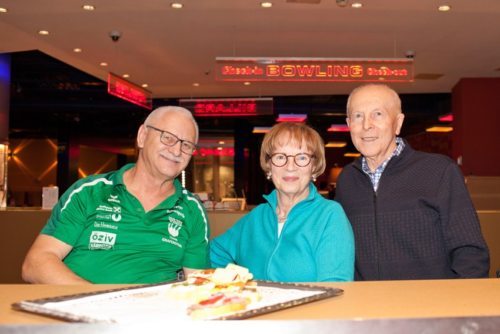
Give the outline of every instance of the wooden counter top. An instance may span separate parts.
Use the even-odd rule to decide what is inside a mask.
[[[357,320],[395,318],[437,318],[460,317],[483,317],[487,316],[500,317],[500,279],[472,279],[470,280],[435,280],[328,283],[322,285],[337,287],[345,290],[343,295],[255,317],[253,320],[314,320],[318,319]],[[50,297],[122,287],[127,285],[89,285],[85,286],[43,285],[0,285],[0,324],[45,324],[62,323],[62,321],[11,309],[11,304],[18,301]]]

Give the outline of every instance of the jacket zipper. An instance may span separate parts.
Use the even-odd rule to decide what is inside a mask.
[[[376,248],[376,276],[379,281],[380,279],[380,252],[379,231],[378,227],[377,208],[377,193],[374,189],[373,193],[374,217],[375,238]]]

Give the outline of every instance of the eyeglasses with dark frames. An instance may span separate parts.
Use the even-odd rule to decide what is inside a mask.
[[[283,153],[275,153],[270,156],[268,156],[268,159],[270,159],[272,164],[277,167],[281,167],[285,166],[288,162],[288,158],[293,158],[294,163],[299,167],[305,167],[309,165],[314,157],[315,156],[310,154],[304,153],[299,153],[295,155],[287,155]]]
[[[160,139],[161,143],[165,145],[170,147],[175,145],[179,142],[181,143],[180,148],[181,151],[186,154],[191,155],[195,152],[197,148],[195,144],[189,141],[181,139],[172,133],[168,131],[162,130],[150,125],[146,125],[146,127],[154,130],[160,132]]]

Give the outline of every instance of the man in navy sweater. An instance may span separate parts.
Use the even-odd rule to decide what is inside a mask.
[[[358,87],[350,94],[347,104],[347,121],[353,143],[362,156],[344,168],[337,181],[336,200],[341,203],[353,227],[356,245],[355,280],[431,279],[488,277],[489,267],[489,252],[481,232],[477,215],[465,185],[463,176],[458,166],[449,158],[443,155],[426,153],[413,150],[407,142],[398,136],[404,120],[399,95],[387,85],[369,84]]]

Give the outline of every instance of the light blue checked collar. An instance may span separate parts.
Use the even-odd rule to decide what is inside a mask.
[[[396,137],[396,147],[394,151],[391,156],[386,159],[383,163],[378,166],[374,172],[371,171],[368,165],[365,157],[362,158],[362,168],[363,172],[369,176],[373,186],[375,192],[377,191],[379,183],[381,176],[387,165],[390,160],[395,156],[399,156],[405,146],[404,142],[401,137]]]

